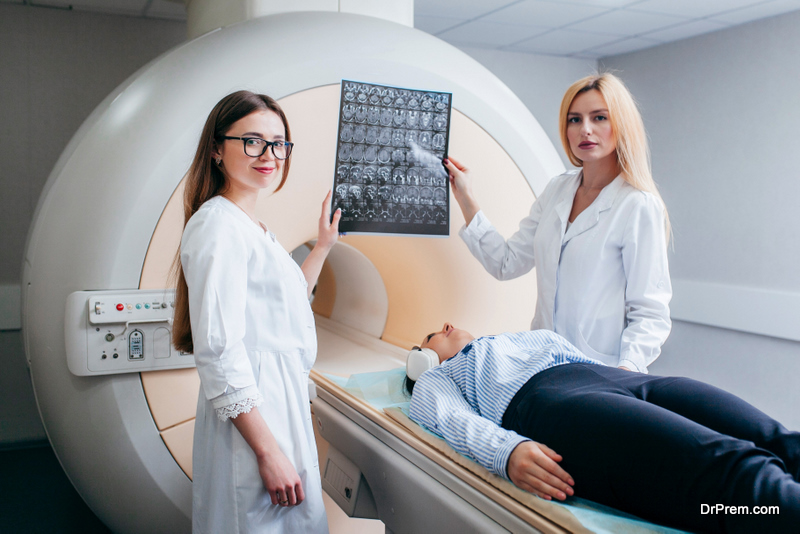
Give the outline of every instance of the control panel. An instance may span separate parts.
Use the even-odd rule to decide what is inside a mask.
[[[79,376],[101,375],[195,367],[193,355],[179,352],[172,346],[171,339],[174,304],[174,289],[153,290],[79,291],[68,295],[65,318],[65,335],[68,366],[72,373]]]

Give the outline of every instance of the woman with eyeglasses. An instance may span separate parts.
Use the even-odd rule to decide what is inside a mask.
[[[287,119],[276,101],[267,96],[240,90],[223,98],[208,115],[186,182],[184,197],[185,226],[177,262],[178,281],[172,339],[177,349],[194,355],[201,383],[195,423],[193,450],[193,531],[197,533],[295,532],[324,533],[328,532],[308,396],[308,374],[316,357],[316,330],[308,299],[326,257],[338,237],[339,212],[330,217],[330,191],[322,206],[317,244],[300,268],[255,214],[258,193],[278,181],[277,192],[287,180],[293,144]]]
[[[585,354],[608,365],[643,373],[658,356],[671,328],[669,304],[672,294],[667,255],[670,226],[667,212],[651,174],[649,152],[643,122],[633,98],[621,80],[609,73],[585,77],[569,87],[562,101],[559,117],[562,144],[572,164],[580,168],[552,179],[511,238],[506,241],[490,223],[473,194],[467,168],[452,158],[444,162],[449,172],[453,193],[467,221],[460,234],[470,250],[490,274],[501,280],[517,278],[536,267],[537,299],[531,330],[548,329],[563,336]]]

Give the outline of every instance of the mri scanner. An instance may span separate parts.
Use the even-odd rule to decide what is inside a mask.
[[[39,409],[50,442],[70,480],[94,512],[115,532],[188,532],[191,528],[191,443],[199,381],[190,356],[177,353],[167,344],[170,310],[169,273],[183,227],[182,184],[207,113],[221,97],[241,87],[277,97],[287,113],[296,145],[289,179],[282,192],[261,196],[257,211],[284,246],[300,260],[315,236],[320,204],[332,183],[340,80],[347,79],[454,93],[450,153],[468,162],[484,209],[502,233],[509,235],[550,178],[564,170],[555,149],[529,111],[494,75],[462,52],[428,34],[384,20],[353,14],[308,12],[263,17],[216,30],[173,49],[136,73],[104,100],[79,129],[56,164],[40,200],[26,248],[23,281],[23,326],[25,347]],[[347,235],[334,247],[320,277],[313,303],[318,325],[319,355],[313,374],[317,395],[312,404],[320,442],[321,469],[333,464],[350,483],[351,495],[336,500],[350,515],[379,518],[391,532],[565,531],[450,463],[376,412],[365,409],[325,377],[392,369],[404,364],[405,350],[447,320],[478,335],[527,328],[536,301],[533,274],[501,284],[484,272],[455,234],[464,221],[456,208],[451,214],[452,236],[444,239]],[[327,480],[328,493],[337,481]]]

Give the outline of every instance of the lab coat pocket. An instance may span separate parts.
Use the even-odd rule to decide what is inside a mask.
[[[592,348],[586,340],[582,332],[578,329],[578,347],[583,354],[589,357],[599,361],[607,365],[616,367],[618,364],[619,356],[602,353]]]

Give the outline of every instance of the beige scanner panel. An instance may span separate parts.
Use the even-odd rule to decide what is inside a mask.
[[[512,281],[500,282],[491,277],[472,256],[457,233],[465,221],[451,194],[450,237],[442,238],[348,235],[341,240],[359,251],[374,265],[383,281],[388,297],[388,315],[381,339],[407,349],[447,320],[477,336],[493,333],[528,329],[535,310],[536,284],[533,272]],[[257,213],[289,252],[317,237],[322,202],[333,183],[340,86],[336,84],[302,91],[279,100],[289,120],[295,146],[289,178],[281,191],[274,195],[266,190],[259,198]],[[507,238],[517,229],[519,221],[529,212],[534,196],[525,178],[503,148],[477,124],[458,111],[458,95],[454,95],[449,154],[469,167],[474,190],[481,207],[498,230]],[[151,411],[165,443],[183,470],[191,477],[191,432],[199,385],[196,370],[142,373],[142,382]],[[169,287],[168,274],[183,231],[181,184],[168,203],[154,233],[145,259],[140,289]],[[330,316],[336,299],[335,274],[328,268],[323,268],[313,306],[319,315]]]

